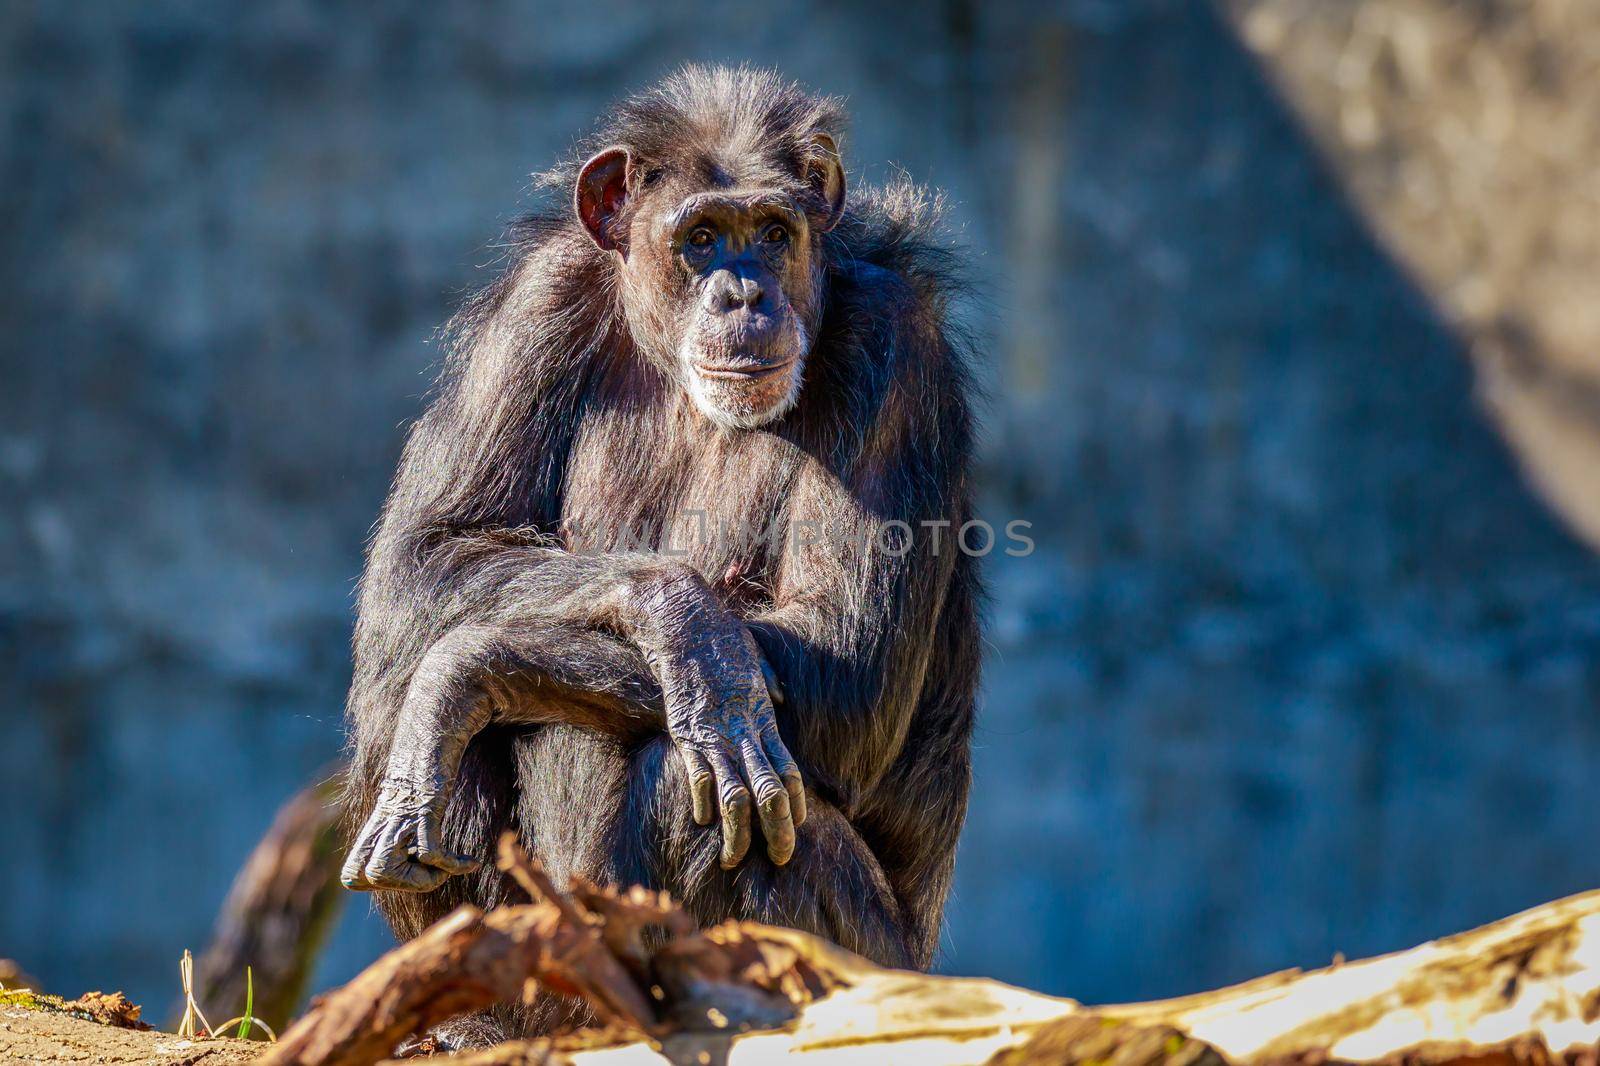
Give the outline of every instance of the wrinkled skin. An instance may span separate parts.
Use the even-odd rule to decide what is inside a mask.
[[[820,313],[820,281],[814,237],[836,224],[843,207],[844,175],[832,137],[818,133],[804,152],[800,176],[813,211],[792,192],[780,187],[703,188],[696,176],[636,165],[626,147],[607,148],[590,159],[580,171],[574,197],[576,214],[599,246],[614,252],[622,263],[624,305],[636,338],[644,338],[643,351],[677,379],[706,418],[730,428],[754,428],[770,423],[794,406]]]
[[[737,867],[751,848],[753,810],[772,863],[786,865],[794,851],[796,827],[805,823],[806,803],[801,773],[778,733],[773,704],[783,699],[774,674],[744,624],[719,605],[704,583],[686,572],[636,581],[626,595],[626,614],[636,620],[636,633],[651,649],[665,704],[665,727],[683,760],[691,786],[694,821],[703,826],[722,819],[722,867]],[[464,680],[459,672],[460,652],[452,648],[437,656],[413,679],[376,805],[355,840],[340,875],[345,887],[360,890],[433,891],[448,877],[476,871],[480,861],[445,848],[442,823],[466,744],[491,721],[492,693]]]
[[[703,598],[685,610],[672,598],[693,595],[697,584],[685,582],[662,590],[654,617],[665,620],[667,651],[657,663],[667,709],[667,730],[684,761],[691,787],[694,821],[709,826],[720,814],[723,828],[722,866],[731,869],[743,860],[751,845],[751,807],[753,802],[771,861],[780,866],[787,863],[794,852],[796,827],[805,823],[806,804],[801,772],[779,735],[768,678],[772,672],[744,624]]]

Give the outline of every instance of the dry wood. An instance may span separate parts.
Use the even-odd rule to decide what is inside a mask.
[[[366,1064],[386,1057],[401,1039],[454,1016],[522,996],[544,949],[544,938],[534,923],[553,923],[557,916],[550,908],[510,908],[496,913],[493,926],[479,909],[464,905],[413,941],[389,953],[347,985],[325,997],[266,1054],[264,1063]]]
[[[701,1029],[722,1033],[786,1024],[800,1006],[849,983],[847,974],[865,963],[820,941],[787,931],[734,923],[702,932],[665,896],[637,889],[621,894],[575,879],[570,894],[559,891],[539,865],[528,860],[509,834],[501,841],[499,863],[535,901],[488,913],[464,905],[415,940],[387,954],[348,985],[324,997],[266,1056],[264,1063],[350,1065],[376,1062],[407,1038],[454,1016],[502,1002],[529,999],[537,987],[583,999],[614,1029],[648,1039],[677,1030]]]
[[[585,912],[554,887],[541,865],[530,860],[516,843],[514,834],[508,832],[499,840],[499,865],[525,889],[536,905],[555,910],[559,931],[548,938],[541,976],[556,991],[585,998],[602,1020],[633,1026],[648,1033],[656,1027],[655,1011],[637,980],[608,948],[601,934],[602,920]]]
[[[414,940],[390,952],[348,984],[325,997],[264,1056],[262,1063],[340,1066],[371,1063],[387,1057],[401,1040],[457,1015],[485,1008],[499,1002],[528,1000],[541,980],[554,991],[584,997],[602,1018],[648,1034],[658,1027],[650,1002],[619,961],[606,950],[595,924],[550,885],[545,874],[508,842],[502,842],[501,862],[519,881],[542,897],[532,905],[506,907],[488,914],[465,904]]]
[[[365,1064],[382,1058],[403,1039],[460,1012],[526,996],[537,979],[553,990],[585,998],[609,1029],[433,1060],[474,1064],[558,1062],[587,1066],[712,1062],[736,1066],[796,1060],[830,1064],[976,1064],[1093,1063],[1097,1066],[1308,1066],[1328,1062],[1495,1066],[1596,1065],[1600,1026],[1600,892],[1578,896],[1409,951],[1306,973],[1287,971],[1238,986],[1174,1000],[1093,1009],[990,981],[888,971],[805,933],[734,922],[700,932],[663,896],[637,889],[621,894],[578,881],[565,894],[507,841],[500,860],[537,902],[490,913],[463,908],[325,999],[274,1050],[266,1062]]]
[[[251,968],[254,990],[253,1014],[278,1030],[288,1024],[304,997],[318,955],[346,893],[336,879],[343,853],[337,771],[329,768],[318,783],[303,790],[284,805],[238,875],[220,912],[210,943],[197,962],[195,995],[217,1021],[243,1014],[247,997],[246,966]]]
[[[1361,1062],[1439,1066],[1449,1063],[1500,1066],[1594,1063],[1600,1034],[1600,894],[1591,892],[1401,953],[1306,973],[1289,971],[1225,989],[1175,1000],[1094,1009],[982,980],[922,976],[883,970],[798,933],[765,929],[759,933],[815,952],[839,990],[804,1009],[794,1023],[779,1030],[716,1034],[683,1030],[664,1039],[659,1050],[643,1045],[588,1051],[554,1050],[577,1066],[622,1066],[697,1061],[701,1051],[727,1066],[797,1060],[828,1064],[979,1064],[1086,1063],[1120,1066]]]
[[[36,979],[27,974],[18,963],[11,959],[0,958],[0,989],[8,989],[12,990],[27,989],[37,990],[39,985]]]
[[[1555,1052],[1593,1048],[1600,1039],[1600,892],[1591,892],[1548,904],[1498,922],[1396,954],[1305,973],[1290,971],[1230,988],[1177,1000],[1105,1010],[1120,1017],[1170,1024],[1223,1049],[1234,1061],[1257,1064],[1319,1050],[1340,1061],[1379,1061],[1424,1045],[1456,1044],[1479,1048],[1503,1046],[1533,1036]]]

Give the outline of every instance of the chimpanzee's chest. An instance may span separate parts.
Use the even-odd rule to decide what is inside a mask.
[[[782,436],[759,430],[727,430],[709,425],[694,412],[668,409],[641,410],[624,405],[594,413],[574,442],[563,485],[562,530],[569,551],[646,551],[683,559],[728,596],[757,603],[770,597],[772,563],[780,557],[789,526],[789,491],[806,456]]]

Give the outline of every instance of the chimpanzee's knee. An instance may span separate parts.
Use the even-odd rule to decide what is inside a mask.
[[[808,794],[808,820],[798,828],[795,853],[785,866],[775,866],[758,843],[753,845],[741,865],[729,871],[720,866],[721,830],[719,825],[699,826],[693,820],[690,794],[682,764],[668,737],[660,737],[643,745],[632,757],[624,807],[619,820],[615,871],[621,883],[639,882],[669,891],[701,923],[707,925],[729,918],[752,920],[817,934],[883,965],[909,968],[915,963],[904,932],[900,906],[876,857],[842,812],[813,793]]]

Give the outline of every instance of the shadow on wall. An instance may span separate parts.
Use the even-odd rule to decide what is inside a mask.
[[[975,803],[951,911],[951,965],[1097,1001],[1175,994],[1280,968],[1393,949],[1596,883],[1600,868],[1577,843],[1594,788],[1585,769],[1597,751],[1595,649],[1600,623],[1596,565],[1534,502],[1476,408],[1464,355],[1424,300],[1381,253],[1257,71],[1212,15],[1192,10],[1178,17],[1129,19],[1112,32],[1033,36],[1076,72],[1054,121],[1023,111],[1027,126],[1063,131],[1062,229],[1035,239],[1052,252],[1017,292],[1037,286],[1041,319],[1058,324],[1012,377],[1043,373],[1037,417],[1001,419],[1003,448],[992,458],[1018,506],[1048,515],[1047,548],[1029,560],[995,562],[996,599]],[[1484,869],[1505,870],[1507,841],[1517,841],[1514,875],[1486,879]]]
[[[0,223],[0,481],[16,504],[0,512],[0,799],[17,868],[0,915],[0,947],[60,991],[117,986],[151,1005],[167,1002],[181,948],[199,947],[232,873],[279,803],[336,750],[348,660],[349,592],[401,438],[428,380],[430,333],[494,254],[482,250],[541,168],[617,94],[688,58],[776,63],[811,85],[848,94],[857,123],[845,150],[860,180],[896,163],[947,189],[995,308],[986,518],[1032,520],[1039,549],[1027,559],[991,558],[994,599],[977,786],[953,902],[945,966],[1096,1000],[1141,999],[1404,945],[1600,881],[1587,841],[1600,745],[1600,574],[1527,493],[1475,408],[1459,348],[1374,244],[1228,32],[1202,4],[1075,2],[1054,5],[948,3],[881,15],[863,5],[789,6],[759,25],[730,3],[692,20],[668,4],[596,22],[574,4],[325,16],[278,4],[236,13],[14,6],[0,22],[0,173],[17,206]],[[383,944],[364,900],[354,900],[321,979],[346,977]]]

